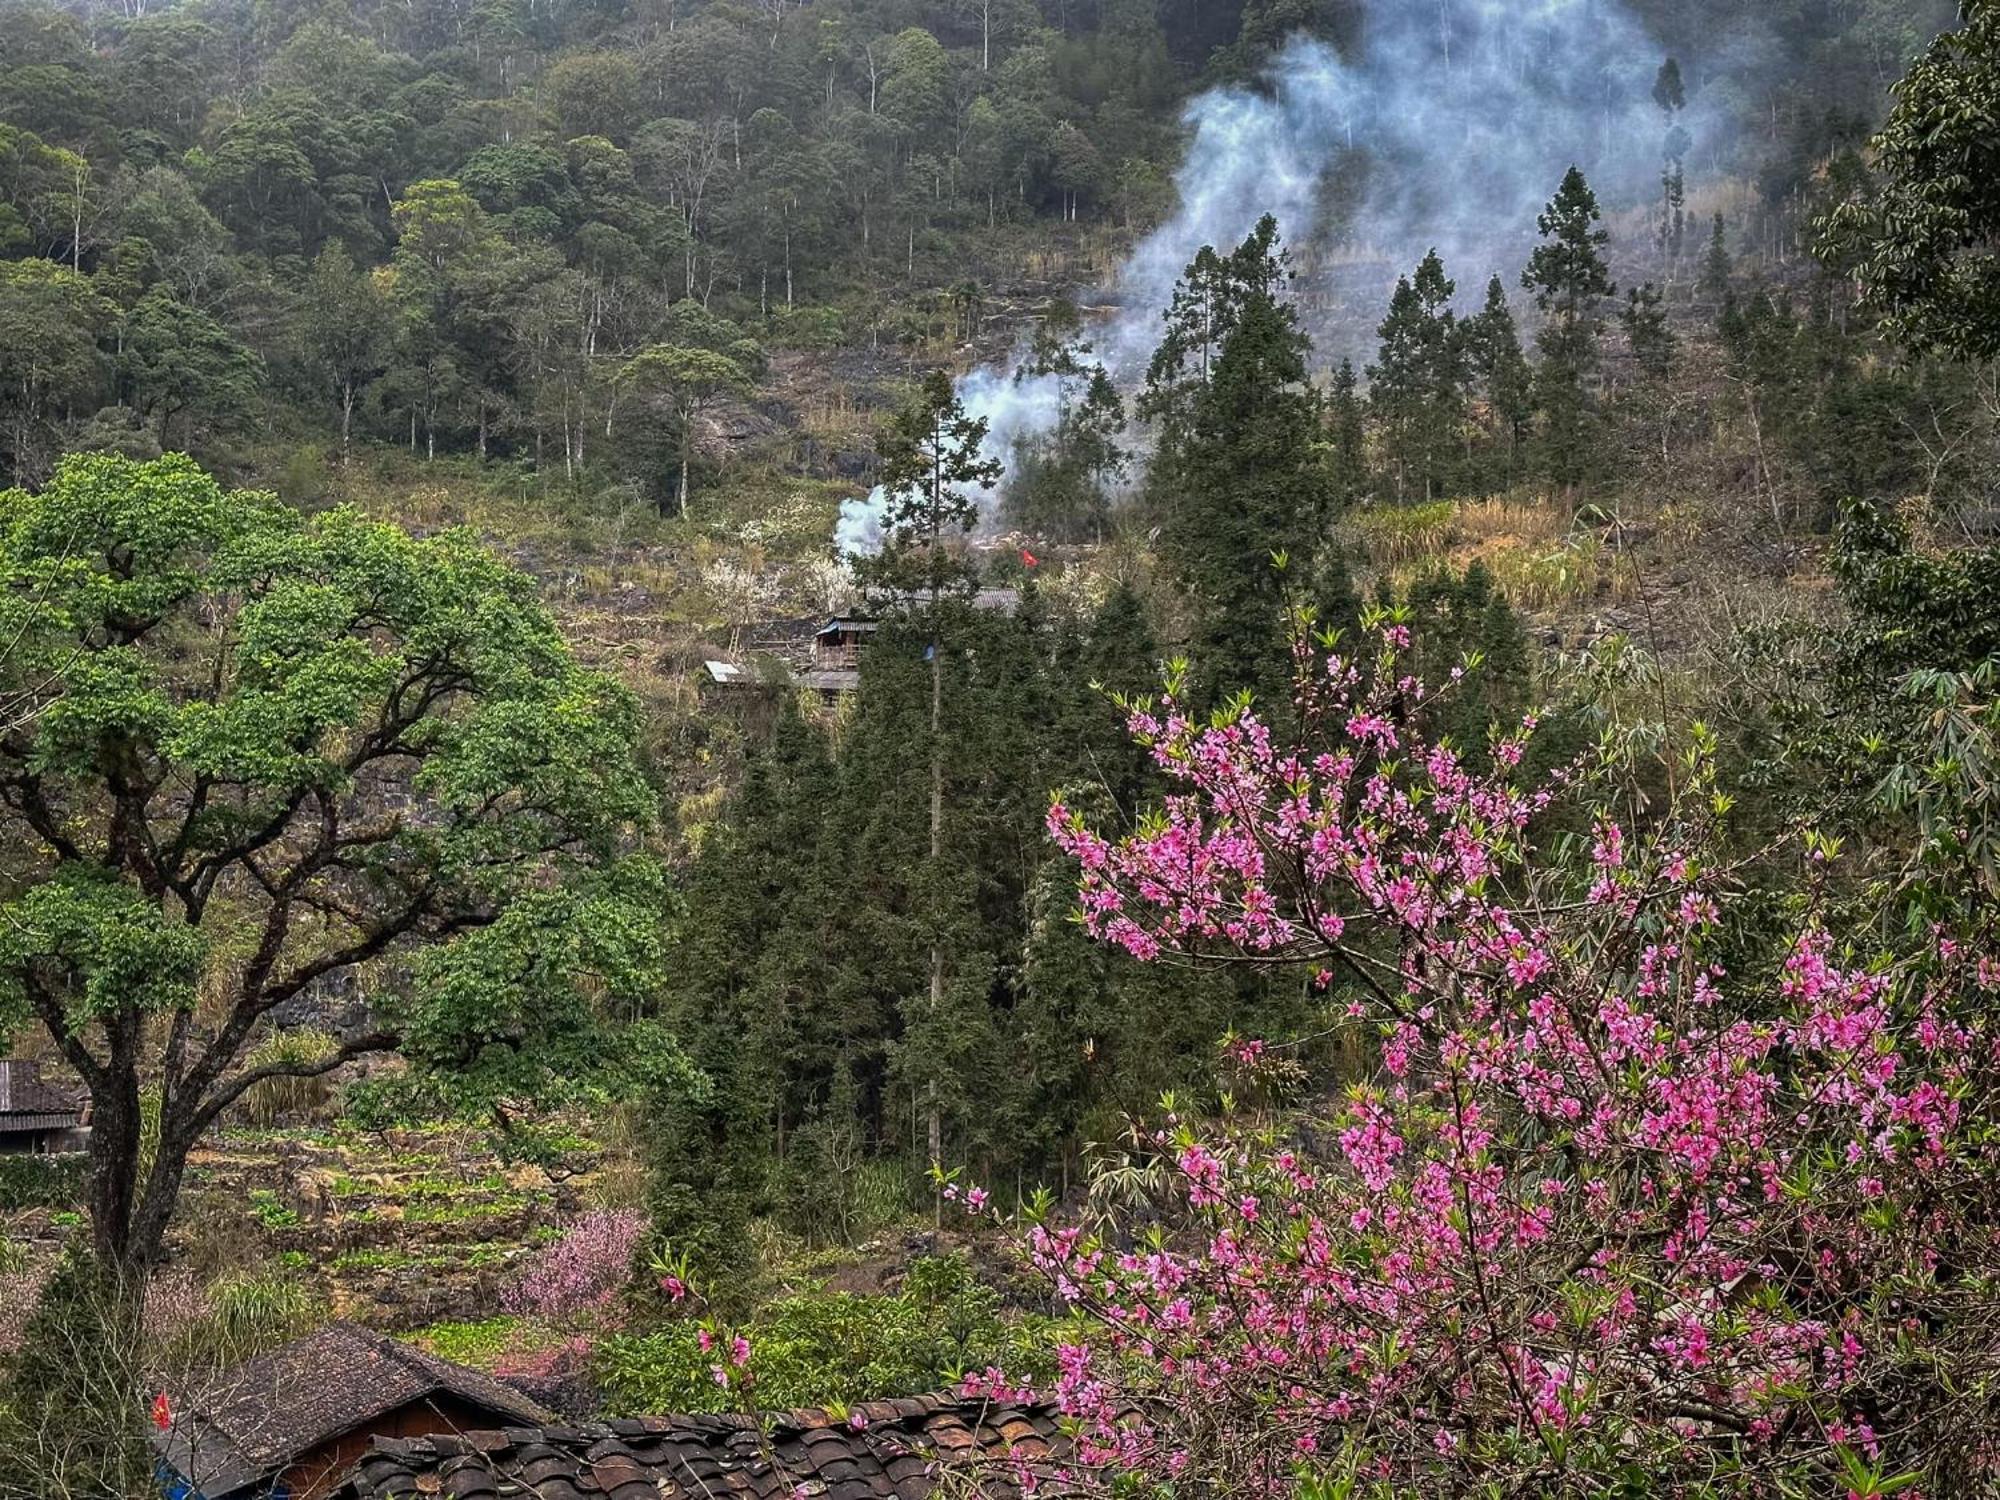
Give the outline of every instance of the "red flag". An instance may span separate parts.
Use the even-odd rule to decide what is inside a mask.
[[[1026,567],[1033,568],[1038,566],[1039,559],[1031,552],[1023,548],[1020,553],[1021,560]]]
[[[151,1419],[156,1428],[162,1431],[168,1430],[172,1425],[172,1417],[168,1396],[164,1391],[155,1395],[151,1404]]]

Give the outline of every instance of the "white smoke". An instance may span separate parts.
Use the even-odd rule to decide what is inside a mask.
[[[981,456],[1000,462],[1010,472],[1018,441],[1051,431],[1058,421],[1060,408],[1059,382],[1053,377],[1033,377],[1017,382],[1008,368],[989,367],[973,371],[958,382],[957,394],[968,415],[988,422]],[[879,487],[864,499],[851,499],[843,503],[836,529],[836,549],[841,556],[874,555],[882,545],[886,495]],[[982,508],[990,514],[998,489],[981,493]]]
[[[1435,245],[1466,299],[1478,299],[1492,273],[1513,282],[1535,232],[1534,220],[1571,163],[1581,165],[1607,206],[1650,198],[1657,192],[1664,124],[1649,91],[1663,53],[1617,0],[1373,0],[1353,57],[1344,59],[1322,41],[1298,37],[1273,60],[1257,88],[1221,87],[1195,98],[1184,111],[1191,143],[1176,176],[1178,211],[1136,248],[1117,278],[1118,313],[1093,336],[1098,358],[1121,386],[1135,381],[1151,354],[1175,283],[1201,247],[1233,248],[1269,212],[1289,241],[1338,248],[1391,267],[1383,286]],[[990,423],[984,454],[1011,469],[1016,441],[1051,430],[1059,407],[1053,378],[1017,381],[1003,368],[977,371],[959,384],[966,413]],[[875,551],[880,545],[884,498],[881,491],[843,504],[835,542],[843,555]],[[1696,97],[1680,123],[1699,141],[1712,126]],[[990,520],[1005,481],[980,497]]]

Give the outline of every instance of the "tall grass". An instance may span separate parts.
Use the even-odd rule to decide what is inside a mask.
[[[1446,551],[1455,535],[1458,508],[1454,502],[1447,500],[1408,506],[1384,506],[1355,512],[1347,522],[1362,550],[1376,568],[1386,570]]]
[[[239,1106],[243,1118],[252,1124],[265,1127],[306,1119],[326,1119],[333,1113],[333,1091],[326,1075],[315,1077],[275,1077],[259,1081],[244,1096]],[[276,1031],[250,1052],[246,1062],[251,1069],[278,1064],[309,1066],[322,1062],[338,1051],[339,1041],[328,1032],[313,1027]]]

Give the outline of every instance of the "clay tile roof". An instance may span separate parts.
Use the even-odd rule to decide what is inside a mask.
[[[42,1080],[37,1062],[26,1059],[0,1059],[0,1130],[12,1125],[39,1128],[51,1123],[76,1123],[81,1111],[80,1100],[72,1093],[58,1088]]]
[[[947,1395],[865,1403],[837,1423],[825,1410],[807,1410],[770,1417],[760,1432],[748,1418],[708,1416],[622,1420],[593,1426],[472,1434],[452,1447],[438,1439],[377,1440],[328,1500],[400,1500],[412,1496],[492,1494],[654,1500],[663,1495],[745,1500],[928,1500],[938,1490],[941,1467],[977,1461],[976,1488],[990,1500],[1020,1500],[1024,1472],[1032,1473],[1038,1489],[1059,1478],[1069,1443],[1052,1404],[1005,1405]]]
[[[382,1416],[439,1395],[448,1395],[484,1414],[489,1422],[548,1423],[552,1415],[517,1391],[485,1375],[351,1323],[338,1322],[230,1370],[202,1387],[171,1399],[176,1421],[158,1441],[165,1462],[216,1498],[274,1474],[305,1454]],[[448,1436],[423,1440],[423,1458],[434,1478],[430,1494],[471,1495],[487,1493],[466,1476],[483,1474],[477,1444],[499,1434],[479,1434],[469,1439]],[[507,1430],[506,1438],[526,1438],[540,1432],[539,1427]],[[440,1478],[448,1469],[453,1477],[449,1486]]]

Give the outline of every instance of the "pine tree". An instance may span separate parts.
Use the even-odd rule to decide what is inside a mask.
[[[1344,506],[1356,502],[1369,491],[1370,477],[1366,447],[1364,403],[1359,391],[1359,382],[1351,360],[1344,359],[1334,373],[1328,397],[1328,417],[1335,503]]]
[[[1534,412],[1533,372],[1522,349],[1518,329],[1500,276],[1491,277],[1483,309],[1465,325],[1470,366],[1492,415],[1497,462],[1487,463],[1487,488],[1510,488],[1517,478],[1521,451],[1528,438]]]
[[[1656,76],[1652,95],[1664,118],[1662,185],[1663,199],[1661,220],[1657,233],[1667,282],[1671,285],[1685,241],[1685,159],[1692,141],[1679,121],[1687,100],[1678,60],[1668,56]]]
[[[1570,498],[1599,471],[1599,416],[1588,385],[1597,368],[1599,352],[1599,302],[1616,291],[1602,253],[1609,234],[1597,226],[1601,218],[1598,203],[1581,171],[1573,165],[1537,223],[1543,242],[1534,250],[1522,280],[1546,318],[1536,341],[1543,358],[1537,374],[1538,403],[1544,415],[1543,443],[1546,474]]]
[[[947,375],[933,371],[916,398],[895,421],[881,446],[886,497],[883,552],[868,571],[871,584],[886,584],[921,603],[930,674],[929,857],[934,890],[944,883],[944,686],[947,604],[970,594],[975,578],[956,545],[977,523],[979,512],[972,488],[992,489],[1004,466],[980,456],[987,423],[967,416]],[[928,992],[932,1013],[941,1013],[945,1005],[946,957],[941,934],[931,941]],[[933,1081],[928,1099],[927,1136],[932,1162],[942,1159],[942,1134],[939,1089]]]
[[[1332,504],[1331,474],[1319,451],[1319,401],[1307,382],[1308,339],[1284,294],[1290,275],[1275,221],[1267,216],[1241,247],[1225,257],[1206,247],[1191,264],[1172,301],[1166,337],[1154,357],[1140,411],[1156,423],[1156,455],[1148,477],[1149,502],[1160,519],[1162,552],[1175,580],[1194,606],[1197,619],[1195,646],[1203,678],[1211,687],[1277,689],[1272,668],[1284,655],[1272,648],[1283,635],[1285,596],[1278,556],[1307,577]]]
[[[1732,262],[1726,239],[1723,215],[1718,211],[1713,218],[1711,237],[1703,262],[1698,284],[1700,294],[1721,308],[1727,298],[1731,287]]]
[[[1377,365],[1370,370],[1370,401],[1381,423],[1397,499],[1426,501],[1450,494],[1458,467],[1467,374],[1466,347],[1450,301],[1456,290],[1435,250],[1430,251],[1412,277],[1400,280],[1379,333],[1381,344]]]
[[[1620,316],[1635,361],[1646,376],[1655,381],[1664,381],[1670,373],[1678,347],[1678,340],[1668,322],[1661,291],[1650,283],[1628,289],[1627,302]]]
[[[1080,337],[1081,319],[1072,303],[1059,301],[1039,325],[1015,377],[1017,384],[1033,379],[1054,379],[1057,407],[1056,422],[1045,437],[1021,445],[1004,503],[1014,520],[1043,535],[1101,540],[1110,505],[1111,489],[1125,473],[1127,457],[1118,441],[1126,425],[1125,405],[1101,364],[1092,358],[1093,346]]]

